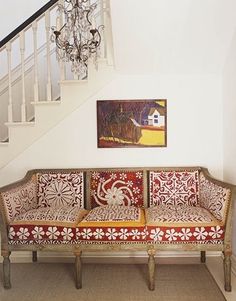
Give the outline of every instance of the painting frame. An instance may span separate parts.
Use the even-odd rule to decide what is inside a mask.
[[[97,100],[97,148],[127,148],[158,147],[167,147],[167,99],[127,99],[122,100]]]

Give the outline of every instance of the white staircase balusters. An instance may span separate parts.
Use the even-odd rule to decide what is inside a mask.
[[[37,26],[38,28],[37,20],[35,20],[32,24],[33,35],[34,49],[34,102],[38,102],[39,100],[39,87],[38,70],[38,55],[37,38]]]
[[[100,14],[101,20],[101,24],[103,24],[104,26],[104,30],[102,34],[102,36],[103,42],[101,46],[102,48],[102,57],[105,58],[106,58],[107,54],[106,43],[105,26],[105,22],[106,16],[105,17],[106,11],[106,2],[104,0],[100,0],[100,6],[101,10]]]
[[[65,62],[61,61],[59,62],[60,66],[60,80],[63,81],[66,79],[66,75]]]
[[[21,112],[21,122],[26,122],[26,103],[25,78],[25,36],[24,29],[20,34],[20,45],[21,63],[21,72],[22,90],[22,95]]]
[[[51,75],[51,67],[50,50],[50,14],[48,10],[45,14],[45,21],[46,39],[46,48],[47,56],[46,54],[47,68],[47,101],[52,101],[52,92]]]
[[[11,59],[11,52],[12,48],[11,46],[11,42],[8,42],[6,46],[7,53],[8,65],[8,122],[11,123],[13,122],[13,114],[12,97],[12,76]]]
[[[101,0],[103,3],[103,5],[101,4],[103,14],[104,30],[105,32],[103,36],[104,38],[104,58],[108,59],[107,60],[108,65],[111,66],[114,64],[113,60],[114,56],[113,49],[112,27],[111,23],[110,6],[110,1],[106,0]]]

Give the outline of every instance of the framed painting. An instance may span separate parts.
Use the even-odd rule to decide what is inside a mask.
[[[167,101],[164,99],[146,99],[142,100],[97,100],[97,140],[98,148],[138,147],[167,147]]]

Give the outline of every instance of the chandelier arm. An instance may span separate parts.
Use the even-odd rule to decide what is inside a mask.
[[[89,18],[91,16],[89,16],[92,12],[91,8],[90,10],[86,10],[86,19],[90,26],[91,24],[92,26],[92,23]]]

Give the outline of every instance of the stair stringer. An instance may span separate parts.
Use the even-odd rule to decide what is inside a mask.
[[[0,169],[7,165],[11,161],[41,137],[48,131],[55,126],[67,116],[74,111],[88,99],[98,92],[115,78],[115,71],[113,66],[109,66],[104,62],[99,63],[98,72],[93,66],[89,66],[89,79],[84,81],[73,80],[71,81],[64,81],[60,82],[61,99],[60,101],[46,102],[40,102],[35,105],[35,121],[28,123],[18,123],[9,125],[9,143],[6,145],[2,143],[0,145]],[[71,99],[67,99],[68,89],[73,96]]]

